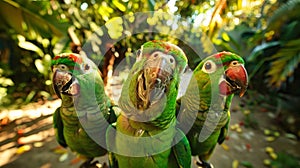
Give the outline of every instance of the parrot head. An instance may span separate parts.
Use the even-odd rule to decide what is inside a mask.
[[[137,57],[136,62],[133,66],[129,75],[131,77],[127,79],[124,85],[128,85],[127,86],[129,93],[125,90],[123,94],[127,94],[130,96],[122,95],[119,101],[120,107],[124,104],[128,105],[128,102],[133,102],[127,110],[133,112],[132,108],[137,109],[143,115],[147,115],[144,110],[153,108],[157,110],[150,110],[155,111],[161,112],[163,108],[162,104],[166,105],[168,101],[171,101],[169,97],[174,97],[174,104],[176,99],[179,77],[179,76],[184,70],[187,64],[187,59],[184,53],[180,48],[173,44],[167,42],[161,41],[150,41],[143,44],[141,48],[137,52]],[[123,90],[127,88],[124,86]]]
[[[137,80],[136,91],[137,97],[141,100],[142,104],[140,104],[142,108],[148,107],[149,105],[154,104],[161,99],[161,97],[171,89],[170,84],[173,78],[179,78],[175,75],[182,73],[182,72],[186,65],[186,58],[182,50],[178,47],[170,43],[159,41],[152,41],[144,44],[141,49],[137,53],[137,61],[141,61],[144,62],[143,66],[138,75]]]
[[[77,96],[83,91],[80,90],[87,90],[90,86],[92,82],[96,86],[95,82],[102,81],[100,74],[100,72],[95,64],[89,59],[85,56],[73,53],[63,53],[54,57],[51,61],[53,74],[52,79],[54,90],[61,99],[63,95],[65,98],[66,96],[70,97]]]
[[[248,84],[248,77],[246,69],[244,67],[244,60],[239,56],[235,54],[228,52],[221,52],[214,55],[205,58],[197,68],[199,68],[201,75],[199,76],[209,78],[211,79],[206,83],[199,84],[204,88],[207,87],[209,82],[213,88],[215,86],[217,87],[220,95],[225,96],[231,95],[236,93],[240,95],[240,97],[243,96],[246,91]]]

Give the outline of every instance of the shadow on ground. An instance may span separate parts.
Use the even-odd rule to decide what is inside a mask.
[[[70,163],[77,156],[69,150],[63,150],[59,153],[54,151],[58,145],[54,136],[54,131],[52,127],[52,114],[56,108],[60,106],[60,100],[49,101],[43,104],[31,104],[21,109],[15,110],[5,110],[0,112],[0,167],[5,168],[14,168],[18,167],[27,168],[79,168],[80,162],[73,164]],[[267,167],[267,162],[278,162],[280,153],[284,153],[285,156],[293,156],[300,158],[299,141],[282,130],[276,123],[272,117],[272,112],[262,110],[258,107],[252,107],[251,110],[240,106],[240,98],[235,97],[233,101],[231,113],[232,118],[228,137],[222,145],[217,145],[216,149],[211,159],[215,168],[227,168],[252,167],[256,168]],[[117,85],[115,86],[119,88],[111,88],[117,91],[113,96],[116,100],[119,95],[121,87]],[[107,156],[96,158],[101,163],[107,162]],[[287,163],[283,163],[282,168],[288,167]],[[266,149],[272,149],[273,151],[266,152]],[[296,167],[300,167],[298,159],[297,163]],[[284,160],[279,162],[286,162]]]

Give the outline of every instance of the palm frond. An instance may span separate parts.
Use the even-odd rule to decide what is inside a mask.
[[[290,20],[295,19],[300,17],[300,9],[299,11],[300,5],[300,0],[291,0],[286,3],[281,5],[274,13],[270,18],[268,21],[267,31],[274,30],[277,32],[280,28]]]
[[[287,80],[287,78],[292,76],[295,70],[300,62],[300,49],[296,46],[300,46],[300,40],[294,40],[285,44],[282,49],[279,50],[276,54],[271,57],[271,61],[270,68],[266,75],[268,76],[267,81],[267,82],[269,86],[273,86],[277,88],[280,88],[283,83]]]
[[[49,38],[55,36],[61,36],[66,35],[67,31],[66,30],[69,25],[65,22],[61,22],[56,18],[60,16],[53,11],[49,14],[41,12],[41,8],[45,8],[45,11],[50,10],[50,1],[41,1],[26,3],[18,3],[18,1],[5,0],[0,2],[0,18],[2,22],[0,26],[5,29],[13,29],[18,33],[24,35],[33,35],[33,36],[38,34],[45,38]]]

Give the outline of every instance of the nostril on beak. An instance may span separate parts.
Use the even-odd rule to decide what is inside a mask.
[[[151,78],[155,78],[156,76],[156,74],[155,73],[151,73],[150,77],[151,75]]]

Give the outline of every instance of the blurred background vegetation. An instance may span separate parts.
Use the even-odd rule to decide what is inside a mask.
[[[98,64],[103,74],[103,79],[107,77],[110,65],[116,65],[125,57],[129,65],[134,59],[134,52],[146,41],[154,39],[163,39],[171,41],[183,48],[189,58],[189,65],[192,70],[201,59],[193,49],[200,51],[203,57],[218,51],[224,50],[234,52],[242,56],[246,61],[246,67],[249,73],[250,81],[249,90],[246,96],[248,104],[254,106],[260,105],[272,110],[280,123],[289,131],[299,136],[299,120],[300,76],[299,65],[300,59],[300,0],[222,0],[218,1],[186,0],[180,1],[172,0],[166,1],[144,0],[140,1],[116,0],[61,0],[39,1],[17,0],[1,0],[0,5],[0,104],[1,108],[15,107],[32,102],[41,102],[55,98],[51,86],[51,76],[50,63],[53,56],[62,52],[78,52],[83,49],[94,54],[88,55]],[[136,14],[136,12],[157,11],[146,16]],[[144,32],[132,34],[137,27]]]

